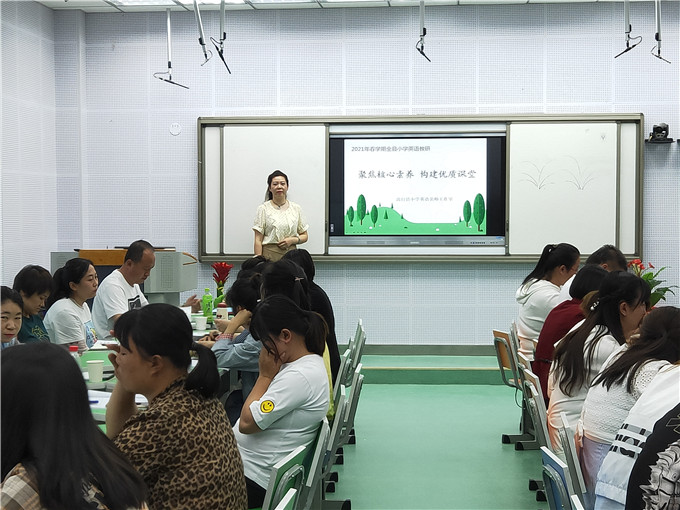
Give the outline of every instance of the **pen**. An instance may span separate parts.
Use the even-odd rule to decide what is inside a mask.
[[[89,400],[90,405],[91,404],[95,404],[99,402],[98,400]]]

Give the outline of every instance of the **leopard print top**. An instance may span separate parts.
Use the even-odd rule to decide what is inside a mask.
[[[222,404],[216,399],[205,399],[197,393],[183,388],[186,377],[182,377],[174,382],[154,399],[147,410],[132,416],[114,442],[141,474],[149,489],[148,503],[151,510],[170,509],[176,510],[183,509],[200,510],[229,509],[240,510],[246,508],[247,502],[243,465],[232,430]]]

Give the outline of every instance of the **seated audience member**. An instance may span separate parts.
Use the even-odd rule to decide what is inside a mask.
[[[114,333],[120,344],[108,345],[115,353],[109,354],[117,379],[106,413],[107,434],[141,474],[149,490],[148,502],[151,509],[242,509],[247,504],[242,462],[222,404],[215,398],[219,385],[219,377],[213,352],[192,341],[193,330],[187,316],[180,308],[165,304],[151,304],[142,308],[129,311],[120,316],[114,326]],[[139,412],[134,402],[135,394],[145,395],[149,409]],[[198,353],[198,365],[189,373],[191,360],[190,349]]]
[[[678,473],[680,469],[680,429],[677,425],[680,414],[680,403],[657,421],[652,432],[647,438],[632,469],[628,484],[625,508],[630,509],[663,509],[680,508],[680,477]]]
[[[577,272],[580,260],[580,255],[577,248],[567,243],[561,243],[556,245],[551,244],[545,246],[538,262],[533,270],[524,280],[516,293],[516,300],[520,305],[520,310],[517,322],[517,332],[520,342],[519,351],[525,354],[529,359],[533,359],[533,341],[538,339],[541,329],[548,314],[558,303],[560,288],[569,278]]]
[[[579,418],[587,392],[606,359],[623,345],[637,329],[648,308],[650,295],[650,286],[643,279],[630,273],[612,272],[605,277],[598,292],[593,294],[589,301],[584,302],[585,308],[591,311],[580,325],[567,334],[555,347],[554,359],[549,378],[549,388],[548,427],[553,448],[558,454],[563,451],[557,430],[561,425],[560,412],[566,413],[570,426],[574,428]]]
[[[261,255],[248,258],[242,262],[241,267],[237,275],[237,280],[244,278],[255,277],[260,278],[262,271],[269,263],[265,257]],[[217,334],[225,332],[229,321],[225,319],[215,319],[215,325],[217,329]],[[232,306],[232,312],[235,313],[235,311]],[[240,334],[242,330],[236,332]],[[212,335],[216,336],[215,331]],[[259,297],[259,289],[258,291],[258,299]]]
[[[93,325],[90,310],[86,301],[96,296],[98,285],[98,279],[95,268],[90,260],[80,258],[75,258],[70,260],[54,273],[54,283],[55,289],[48,301],[44,323],[52,342],[66,346],[77,345],[80,352],[84,351],[92,347],[97,340],[97,335]]]
[[[234,390],[229,397],[227,408],[230,423],[234,424],[240,414],[244,400],[252,389],[258,377],[259,363],[259,357],[262,344],[253,338],[248,329],[253,311],[259,299],[260,281],[258,274],[250,277],[238,278],[226,293],[226,301],[236,314],[227,324],[225,332],[217,336],[213,342],[203,338],[199,343],[211,348],[216,357],[218,368],[240,370],[242,386],[241,390]],[[237,334],[238,329],[243,330]]]
[[[320,424],[329,409],[329,391],[327,374],[322,357],[327,331],[326,323],[320,315],[302,309],[284,295],[272,295],[263,300],[255,309],[251,323],[251,334],[263,344],[260,356],[259,376],[254,388],[247,398],[239,420],[236,425],[236,439],[243,459],[248,491],[248,505],[251,509],[262,505],[272,466],[298,447],[310,444],[315,438]]]
[[[572,298],[556,306],[548,315],[539,336],[532,364],[532,370],[539,378],[544,398],[547,406],[549,401],[548,394],[548,376],[553,357],[554,345],[568,333],[574,326],[586,317],[581,309],[581,302],[588,293],[598,290],[602,281],[607,274],[606,270],[597,265],[587,265],[580,269],[574,279],[574,283],[570,290]]]
[[[13,288],[21,295],[23,302],[23,317],[21,329],[18,336],[18,342],[25,343],[44,341],[49,341],[49,336],[44,325],[41,313],[50,294],[53,286],[53,279],[48,270],[38,265],[28,265],[21,269],[14,279]]]
[[[23,304],[20,294],[16,291],[6,286],[2,286],[1,291],[1,312],[2,336],[1,349],[11,347],[19,344],[17,337],[22,325],[22,314]]]
[[[145,240],[139,240],[132,243],[127,249],[122,266],[111,273],[102,281],[93,303],[92,314],[95,328],[102,340],[108,341],[112,340],[110,333],[117,318],[127,311],[145,306],[149,303],[139,287],[148,277],[155,264],[155,254],[153,246]],[[193,294],[183,306],[192,306],[193,311],[198,311],[200,307],[200,301]]]
[[[585,266],[594,265],[600,266],[608,272],[617,271],[627,271],[627,260],[621,251],[614,246],[609,244],[603,246],[595,251],[586,259]],[[559,298],[559,303],[571,299],[571,295],[569,291],[571,285],[575,277],[571,277],[561,288]]]
[[[594,503],[594,494],[597,472],[617,432],[633,405],[658,372],[665,367],[680,360],[680,309],[672,307],[665,307],[652,310],[644,318],[640,327],[640,336],[631,338],[631,345],[612,355],[604,364],[602,370],[594,380],[586,397],[578,429],[582,433],[580,458],[589,498],[588,508],[592,508]]]
[[[79,367],[65,350],[51,343],[38,342],[8,350],[2,354],[1,367],[2,474],[1,505],[3,509],[75,509],[124,510],[145,508],[146,488],[140,476],[125,458],[97,427],[91,413],[86,386]]]
[[[263,270],[261,292],[263,298],[277,294],[283,295],[289,298],[298,306],[307,311],[312,311],[309,293],[309,282],[302,268],[291,260],[283,258],[269,265]],[[333,382],[328,345],[324,341],[323,360],[327,370],[330,402],[327,418],[332,421],[335,412],[333,400]]]
[[[243,261],[240,268],[239,273],[237,277],[248,276],[253,273],[261,273],[265,266],[271,262],[268,259],[262,255],[258,255]]]
[[[329,332],[326,342],[329,351],[332,380],[336,380],[341,361],[335,330],[335,322],[333,310],[330,300],[324,290],[314,282],[315,272],[315,266],[312,258],[308,251],[304,249],[298,248],[299,249],[288,251],[282,258],[289,259],[299,265],[303,269],[308,280],[310,302],[312,311],[316,312],[323,316],[328,326]]]
[[[617,433],[611,446],[602,463],[597,475],[595,510],[607,509],[618,510],[629,509],[625,505],[632,469],[657,422],[673,408],[680,404],[680,365],[672,365],[659,371],[633,406]],[[675,508],[661,506],[657,507],[651,506],[645,508]],[[677,414],[674,419],[678,419]]]

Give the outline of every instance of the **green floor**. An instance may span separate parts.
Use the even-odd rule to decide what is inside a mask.
[[[537,451],[516,452],[512,445],[501,445],[501,433],[516,433],[521,410],[513,403],[513,390],[505,386],[494,385],[364,384],[355,423],[358,444],[345,446],[345,464],[335,468],[340,475],[336,493],[327,495],[329,499],[352,499],[352,510],[407,509],[477,509],[522,510],[547,508],[547,503],[536,503],[534,493],[528,491],[528,478],[540,478],[540,456]]]

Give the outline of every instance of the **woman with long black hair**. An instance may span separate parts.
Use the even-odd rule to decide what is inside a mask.
[[[548,314],[559,302],[560,287],[577,272],[580,261],[580,254],[577,248],[567,243],[561,243],[556,245],[550,244],[545,246],[535,267],[523,281],[516,293],[516,300],[521,307],[517,321],[517,331],[520,342],[520,349],[529,359],[533,359],[534,346],[533,342],[538,340],[539,335]]]
[[[80,368],[63,348],[50,343],[39,342],[13,347],[3,351],[1,358],[2,436],[2,508],[24,508],[122,510],[134,508],[146,508],[146,487],[141,477],[128,461],[97,427],[91,414],[86,386]]]
[[[586,396],[592,382],[609,356],[620,348],[638,328],[648,309],[650,296],[650,287],[643,279],[630,273],[612,272],[605,277],[599,289],[583,306],[589,312],[584,321],[569,333],[557,344],[549,379],[549,389],[550,403],[548,410],[548,425],[553,448],[560,453],[562,449],[557,430],[561,424],[560,413],[564,412],[567,416],[570,426],[575,426],[580,416]]]
[[[631,345],[623,348],[608,359],[589,390],[585,400],[578,429],[582,438],[582,447],[580,451],[580,459],[590,500],[594,504],[594,492],[597,474],[604,458],[620,427],[632,407],[649,384],[661,369],[680,361],[680,309],[673,307],[662,307],[650,311],[643,319],[638,337],[632,339]]]

